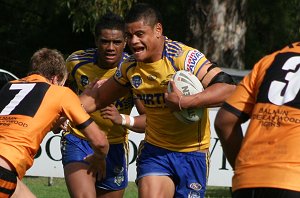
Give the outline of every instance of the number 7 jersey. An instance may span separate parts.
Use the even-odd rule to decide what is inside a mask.
[[[79,127],[82,128],[90,124],[91,120],[89,115],[84,110],[80,103],[78,96],[73,91],[68,88],[51,84],[42,76],[34,74],[25,78],[8,83],[1,89],[0,94],[0,156],[4,157],[13,165],[17,172],[20,179],[24,176],[25,173],[32,165],[34,157],[39,148],[40,144],[45,136],[50,130],[55,121],[62,115],[66,116]]]

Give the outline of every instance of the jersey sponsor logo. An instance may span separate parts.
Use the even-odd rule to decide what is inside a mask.
[[[132,76],[131,83],[135,88],[137,88],[142,84],[142,80],[141,76],[137,75],[133,75],[135,76]]]
[[[165,107],[165,102],[164,93],[156,93],[154,94],[137,94],[136,96],[143,102],[145,106],[150,107]]]
[[[84,87],[89,84],[89,81],[88,76],[84,75],[81,75],[80,80],[81,85]]]
[[[197,50],[190,50],[187,54],[184,65],[185,70],[187,70],[193,73],[195,68],[197,64],[204,55],[200,52]]]

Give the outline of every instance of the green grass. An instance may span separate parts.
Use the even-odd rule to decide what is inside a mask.
[[[49,181],[47,177],[26,177],[22,180],[38,198],[69,198],[69,195],[63,178],[53,178],[53,180],[52,185],[49,185]],[[206,198],[230,198],[231,196],[230,191],[228,187],[217,187],[209,186],[206,193]],[[137,198],[137,188],[134,182],[129,182],[129,184],[127,188],[126,189],[124,198]]]

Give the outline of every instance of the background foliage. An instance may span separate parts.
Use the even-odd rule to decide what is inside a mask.
[[[187,29],[186,12],[189,0],[54,0],[50,1],[40,0],[0,0],[1,11],[0,14],[0,68],[8,70],[20,77],[25,76],[28,70],[28,62],[33,52],[42,47],[57,48],[66,56],[76,50],[85,48],[94,47],[93,35],[91,30],[96,19],[109,9],[122,15],[127,11],[134,2],[139,1],[149,2],[157,7],[162,13],[164,20],[164,31],[167,36],[174,40],[185,42],[188,34]],[[278,0],[274,1],[268,0],[247,0],[247,7],[246,16],[247,26],[245,56],[245,65],[241,68],[251,69],[254,63],[263,56],[286,45],[299,39],[300,9],[300,1],[296,0]],[[208,2],[208,0],[201,0]]]

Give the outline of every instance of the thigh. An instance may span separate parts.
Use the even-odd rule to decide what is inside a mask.
[[[96,183],[97,189],[97,193],[98,197],[123,197],[124,189],[127,187],[128,183],[128,155],[126,151],[128,150],[128,144],[124,143],[125,144],[110,144],[110,148],[106,159],[106,178],[102,181],[97,181]],[[102,195],[104,196],[99,196]]]
[[[66,184],[70,195],[72,197],[96,197],[96,190],[95,186],[96,178],[91,175],[93,174],[87,174],[88,165],[83,163],[77,162],[72,162],[64,166],[64,171]]]
[[[170,177],[168,176],[152,176],[148,175],[143,177],[138,180],[138,193],[140,198],[151,198],[155,197],[156,198],[173,198],[174,196],[175,187],[174,183]]]
[[[16,189],[14,193],[11,197],[12,198],[36,198],[36,197],[29,189],[21,180],[17,179],[17,185]]]
[[[173,175],[172,168],[170,165],[168,156],[171,152],[165,149],[160,148],[144,142],[140,144],[139,153],[137,161],[137,177],[136,181],[138,185],[139,197],[145,198],[156,197],[172,198],[174,195],[175,185],[172,179]]]

